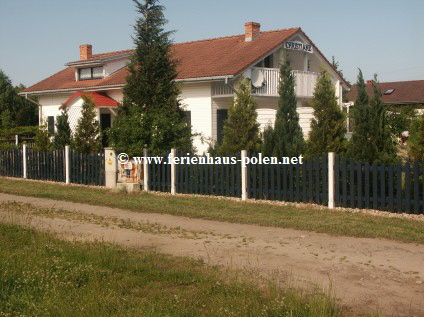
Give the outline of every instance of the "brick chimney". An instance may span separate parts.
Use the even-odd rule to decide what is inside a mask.
[[[245,40],[246,42],[251,41],[260,33],[260,23],[254,22],[249,22],[245,23]]]
[[[92,56],[92,45],[88,44],[83,44],[85,45],[80,45],[80,60],[86,60],[91,58]]]

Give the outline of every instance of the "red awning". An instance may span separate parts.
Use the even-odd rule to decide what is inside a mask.
[[[119,103],[115,100],[105,95],[95,92],[88,92],[76,91],[63,105],[68,106],[75,98],[84,96],[85,95],[91,98],[93,101],[96,107],[115,107],[119,106]],[[63,108],[61,106],[59,109]]]

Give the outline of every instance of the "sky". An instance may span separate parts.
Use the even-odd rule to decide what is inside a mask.
[[[358,0],[354,1],[332,0],[264,0],[260,1],[246,0],[161,0],[161,4],[166,8],[165,15],[168,20],[167,30],[175,30],[173,41],[183,42],[245,33],[243,24],[250,21],[259,22],[263,31],[294,27],[300,27],[330,61],[333,55],[347,80],[354,83],[358,73],[358,67],[362,69],[365,79],[371,79],[376,72],[380,82],[393,81],[424,80],[424,0]],[[93,54],[133,48],[132,34],[137,14],[132,0],[37,0],[0,0],[0,69],[6,73],[15,85],[22,83],[29,86],[63,69],[65,63],[79,59],[79,44],[93,44]]]

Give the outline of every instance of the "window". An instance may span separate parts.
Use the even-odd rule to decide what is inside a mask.
[[[103,67],[99,66],[101,67],[97,67],[83,68],[79,69],[79,80],[86,80],[103,78]]]
[[[191,111],[183,111],[184,113],[184,119],[187,125],[191,127]]]
[[[53,135],[55,131],[55,120],[54,116],[48,116],[47,121],[48,129],[48,133],[51,135]]]
[[[264,67],[267,68],[272,68],[273,66],[273,64],[272,55],[267,56],[264,60]]]
[[[384,94],[384,95],[388,95],[392,94],[395,90],[396,89],[389,89],[385,91]]]

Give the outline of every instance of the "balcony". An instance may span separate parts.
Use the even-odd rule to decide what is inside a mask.
[[[278,89],[280,78],[280,74],[279,69],[263,68],[252,68],[252,71],[258,70],[262,73],[264,78],[263,85],[258,88],[252,87],[252,96],[265,96],[278,97]],[[314,90],[320,73],[296,70],[292,70],[295,77],[295,88],[296,96],[309,98],[313,97]],[[231,96],[235,93],[232,87],[233,83],[226,84],[223,82],[217,82],[213,84],[212,92],[212,96],[216,97],[219,96]]]

